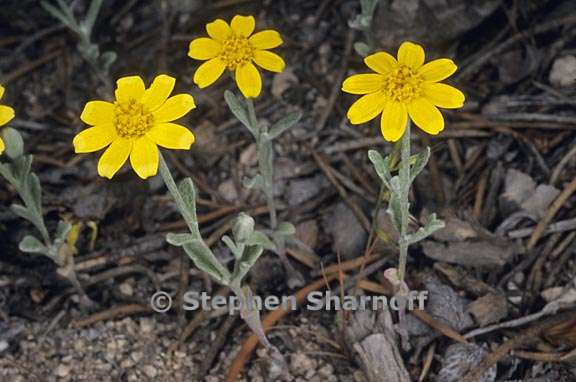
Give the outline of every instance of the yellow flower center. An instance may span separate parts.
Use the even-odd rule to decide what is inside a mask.
[[[220,56],[222,60],[226,63],[227,68],[230,70],[235,70],[239,66],[249,62],[253,59],[255,49],[246,37],[233,35],[223,42],[222,52]]]
[[[409,102],[419,97],[421,92],[421,86],[423,79],[409,67],[402,65],[386,76],[383,83],[382,90],[387,96],[390,99],[399,102]]]
[[[127,102],[115,102],[114,115],[114,119],[113,121],[118,135],[123,138],[137,138],[143,135],[153,127],[153,116],[144,106],[144,105],[132,99]]]

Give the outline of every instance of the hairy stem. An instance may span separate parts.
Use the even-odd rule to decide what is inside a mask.
[[[276,203],[274,196],[274,177],[273,154],[273,144],[271,140],[267,139],[263,139],[263,134],[267,132],[265,127],[261,128],[258,124],[253,101],[249,98],[246,98],[249,122],[252,127],[255,136],[258,149],[258,163],[260,175],[263,177],[263,190],[266,197],[270,220],[270,227],[273,232],[278,228],[278,217]],[[288,275],[288,283],[290,287],[301,285],[303,284],[303,279],[301,275],[292,265],[287,258],[286,253],[286,241],[285,237],[278,235],[273,235],[273,239],[276,245],[277,254],[282,262]],[[269,151],[271,155],[259,155],[264,151]]]
[[[267,201],[269,211],[271,228],[274,230],[277,228],[278,224],[277,212],[274,197],[273,172],[273,163],[264,163],[259,159],[259,167],[261,175],[264,177],[264,191]],[[272,150],[272,141],[263,141],[261,136],[262,132],[258,125],[253,100],[250,98],[246,98],[246,102],[248,110],[250,124],[252,125],[253,129],[257,134],[257,145],[260,150],[265,149]],[[263,148],[264,145],[268,145],[271,147]]]
[[[406,267],[408,252],[408,245],[407,237],[408,233],[409,211],[410,172],[410,138],[410,120],[408,120],[405,131],[401,139],[401,157],[399,165],[399,174],[401,191],[400,196],[401,224],[400,231],[399,248],[400,254],[399,258],[398,275],[401,285],[404,281],[406,271]]]

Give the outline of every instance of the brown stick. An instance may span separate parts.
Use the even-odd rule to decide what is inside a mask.
[[[527,247],[528,251],[532,250],[535,246],[538,241],[542,236],[548,225],[552,220],[556,214],[564,204],[576,190],[576,176],[566,187],[552,204],[548,210],[544,218],[539,222],[534,231],[528,242]]]
[[[80,328],[92,325],[97,322],[106,320],[111,319],[118,318],[140,313],[151,312],[152,310],[150,306],[138,304],[129,304],[120,306],[107,310],[96,313],[84,319],[80,320],[74,321],[73,325],[78,328]]]
[[[331,167],[327,160],[320,154],[312,150],[311,151],[313,156],[318,165],[322,171],[330,181],[335,187],[342,198],[343,198],[346,205],[350,208],[361,225],[367,232],[370,232],[370,223],[360,208],[350,197],[347,192],[334,175]]]
[[[244,343],[238,354],[233,361],[225,380],[227,382],[234,382],[237,378],[246,363],[255,349],[259,342],[258,337],[252,333],[249,338]],[[329,282],[337,278],[337,274],[332,274],[330,275],[315,281],[298,291],[295,295],[297,304],[301,304],[306,298],[308,294],[325,286],[326,286],[326,282]],[[269,329],[277,322],[292,311],[281,308],[270,312],[266,315],[262,321],[262,325],[265,331]]]
[[[478,381],[483,374],[513,350],[521,346],[530,340],[538,336],[547,329],[559,323],[572,318],[576,315],[576,312],[572,310],[557,315],[549,319],[539,323],[525,330],[521,333],[513,337],[509,340],[505,342],[481,361],[477,366],[464,376],[463,382],[473,382]]]

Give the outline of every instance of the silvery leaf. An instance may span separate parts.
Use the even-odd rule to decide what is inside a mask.
[[[19,242],[19,249],[23,252],[27,253],[44,254],[44,255],[48,253],[46,246],[35,237],[33,236],[27,235]]]
[[[251,246],[260,246],[267,250],[274,251],[276,250],[276,247],[272,241],[263,233],[259,231],[255,231],[246,242],[246,245]]]
[[[14,205],[9,206],[13,213],[22,218],[34,224],[37,219],[37,218],[33,211],[32,211],[21,205],[17,204],[12,204]]]
[[[246,188],[251,189],[262,189],[263,185],[264,185],[264,181],[261,175],[259,174],[254,177],[255,178],[249,179],[251,178],[245,178],[243,182],[243,186]]]
[[[194,240],[194,238],[191,234],[187,233],[168,233],[166,236],[166,241],[171,245],[179,247]]]
[[[188,210],[192,215],[192,216],[196,216],[196,194],[193,182],[190,178],[184,178],[180,183],[178,187],[180,193]]]
[[[233,235],[237,243],[244,243],[251,236],[254,231],[255,223],[254,219],[250,216],[244,213],[240,213],[237,218],[236,222],[232,230],[233,231]]]
[[[255,132],[253,128],[250,123],[250,121],[247,110],[243,107],[239,100],[233,92],[226,90],[224,96],[226,102],[229,108],[236,118],[255,136]]]
[[[29,190],[31,194],[36,209],[41,213],[42,209],[42,191],[39,179],[34,173],[31,173],[28,179]]]
[[[236,267],[236,271],[233,276],[233,282],[240,284],[245,276],[261,255],[263,252],[263,248],[260,246],[248,246],[245,250],[243,255],[239,260],[238,266]]]
[[[220,239],[226,244],[226,245],[234,255],[236,258],[238,260],[241,254],[239,250],[239,249],[234,242],[229,236],[225,235]]]
[[[209,274],[216,280],[224,285],[228,285],[230,278],[230,274],[226,268],[222,266],[215,256],[202,240],[196,239],[184,244],[183,247],[186,252],[197,268]]]
[[[429,215],[426,220],[423,227],[419,228],[416,232],[408,236],[407,240],[409,244],[414,244],[423,240],[438,230],[444,228],[445,224],[442,220],[437,220],[435,212],[434,214]]]
[[[426,165],[429,159],[430,155],[430,148],[426,146],[425,150],[422,151],[415,156],[415,163],[411,166],[410,171],[410,181],[413,182],[415,178],[419,175]]]
[[[73,226],[69,223],[64,221],[59,221],[56,232],[54,242],[58,245],[62,244],[67,238]]]
[[[402,223],[402,213],[400,201],[399,197],[395,193],[391,193],[388,207],[387,212],[392,219],[392,221],[399,232],[401,231]]]
[[[6,153],[11,159],[15,159],[23,155],[24,149],[24,143],[21,134],[16,130],[10,127],[5,127],[1,130],[1,134],[5,144],[5,149]]]
[[[392,190],[390,183],[392,177],[389,166],[389,162],[388,158],[384,159],[378,151],[374,150],[368,150],[368,156],[371,162],[372,162],[377,173],[384,185],[390,190]]]
[[[301,111],[295,111],[297,112],[292,112],[287,115],[272,126],[270,130],[268,139],[273,140],[279,136],[287,130],[293,126],[301,119],[302,115]]]
[[[277,233],[284,236],[290,236],[295,234],[296,230],[293,224],[289,222],[281,222],[278,226],[276,230]]]

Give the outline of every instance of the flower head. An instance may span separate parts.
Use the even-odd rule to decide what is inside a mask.
[[[8,106],[4,105],[0,105],[0,126],[6,125],[9,121],[13,119],[15,114],[14,109]],[[4,151],[5,147],[4,141],[3,141],[1,137],[0,138],[0,154]],[[4,87],[0,85],[0,100],[2,99],[5,89]]]
[[[352,124],[361,124],[376,118],[381,112],[381,132],[386,141],[397,141],[403,135],[408,117],[421,129],[434,136],[444,129],[444,119],[438,108],[461,108],[466,98],[461,91],[449,85],[438,83],[452,75],[458,69],[451,59],[436,59],[424,65],[425,55],[422,46],[409,42],[404,42],[398,50],[397,59],[385,52],[380,52],[367,56],[363,62],[376,73],[352,75],[345,80],[341,89],[347,93],[364,95],[350,107],[347,116]]]
[[[135,172],[144,179],[157,174],[159,161],[158,146],[171,149],[189,149],[195,139],[193,134],[185,127],[171,122],[182,117],[195,107],[194,99],[189,94],[179,94],[170,97],[175,84],[175,79],[166,75],[160,75],[155,78],[150,87],[146,89],[143,80],[138,76],[124,77],[118,80],[115,94],[116,102],[91,101],[86,104],[80,117],[83,122],[92,126],[76,135],[73,142],[76,153],[94,152],[108,147],[100,158],[98,165],[98,175],[111,179],[122,166],[128,158]]]
[[[232,20],[230,26],[226,21],[218,19],[206,25],[206,29],[209,37],[202,37],[191,41],[188,55],[194,59],[207,61],[198,67],[194,75],[194,81],[200,88],[204,88],[212,84],[227,70],[233,73],[237,84],[243,95],[248,98],[255,98],[260,94],[262,86],[261,76],[255,64],[266,70],[274,72],[281,72],[285,66],[283,59],[278,55],[267,50],[277,47],[283,43],[279,33],[273,30],[264,30],[254,34],[255,22],[254,16],[246,16],[236,15]]]

